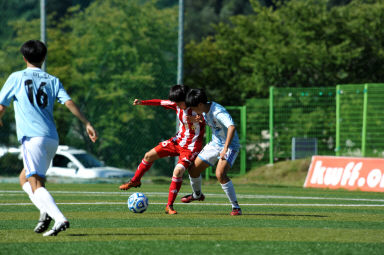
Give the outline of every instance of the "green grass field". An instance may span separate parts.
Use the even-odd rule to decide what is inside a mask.
[[[164,208],[167,200],[168,184],[144,184],[141,188],[123,192],[118,190],[118,184],[54,184],[48,183],[47,187],[65,215],[71,221],[71,228],[55,237],[45,237],[32,231],[40,214],[17,184],[0,183],[0,254],[168,254],[326,254],[384,254],[384,201],[383,194],[312,189],[305,189],[298,187],[287,187],[255,185],[235,185],[244,216],[234,217],[229,215],[231,208],[218,183],[203,185],[206,201],[188,204],[176,203],[177,215],[165,215]],[[126,203],[128,196],[135,191],[139,191],[148,195],[150,206],[144,214],[135,214],[128,211]],[[185,182],[178,197],[190,192],[189,185]]]

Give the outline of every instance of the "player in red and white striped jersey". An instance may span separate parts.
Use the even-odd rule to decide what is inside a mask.
[[[179,156],[179,159],[174,169],[172,180],[169,190],[168,202],[166,208],[166,214],[174,214],[178,213],[173,209],[173,204],[181,187],[182,181],[182,177],[186,169],[191,165],[198,154],[201,150],[203,145],[203,139],[205,131],[205,123],[203,118],[198,118],[196,113],[185,106],[185,98],[189,89],[187,86],[179,85],[175,85],[171,87],[168,98],[170,100],[151,99],[153,100],[143,100],[135,99],[133,105],[146,105],[161,106],[167,109],[175,110],[179,121],[179,131],[175,136],[165,141],[161,142],[155,147],[146,153],[137,169],[133,178],[128,182],[120,186],[120,190],[126,190],[135,187],[141,187],[141,178],[150,168],[157,159],[170,156]]]

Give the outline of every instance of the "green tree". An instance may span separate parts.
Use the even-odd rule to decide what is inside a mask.
[[[100,157],[108,164],[124,167],[134,168],[147,150],[155,146],[159,142],[172,136],[175,132],[175,116],[173,111],[166,110],[161,107],[132,107],[133,99],[166,98],[170,87],[176,80],[177,28],[177,8],[157,9],[153,0],[143,3],[138,0],[127,1],[123,0],[94,1],[85,11],[78,7],[71,8],[61,21],[55,22],[54,17],[49,16],[48,42],[47,71],[60,78],[70,95],[94,124],[99,132],[100,139],[96,146],[91,146],[82,126],[64,107],[58,106],[55,112],[55,117],[60,137],[60,143],[88,149]],[[12,24],[18,33],[12,43],[5,48],[4,52],[15,52],[15,59],[9,59],[11,68],[25,68],[17,48],[26,40],[37,37],[39,21],[20,20]],[[155,169],[169,172],[170,161],[164,160],[155,164]]]
[[[215,99],[225,104],[243,104],[245,99],[257,96],[265,97],[268,93],[268,86],[286,87],[291,86],[297,87],[332,86],[342,83],[381,82],[384,78],[384,74],[379,70],[384,63],[384,32],[381,28],[384,12],[384,6],[381,0],[372,1],[356,0],[347,5],[336,6],[329,8],[326,1],[310,0],[306,1],[294,0],[285,2],[276,9],[264,7],[255,0],[252,3],[255,14],[246,16],[241,15],[231,18],[231,24],[222,23],[216,26],[216,34],[207,38],[199,43],[192,43],[187,46],[185,66],[186,72],[186,84],[200,84],[209,91],[210,95],[215,95]]]
[[[215,34],[214,25],[220,23],[220,22],[227,23],[229,22],[229,18],[234,15],[244,14],[245,15],[253,13],[249,0],[195,0],[193,1],[185,1],[185,42],[195,41],[200,42],[202,38],[211,35]]]
[[[72,57],[70,77],[67,82],[70,92],[76,96],[76,101],[81,102],[81,106],[95,123],[96,127],[100,133],[100,145],[95,153],[102,156],[107,163],[122,166],[135,167],[145,151],[172,134],[169,130],[174,130],[173,114],[157,107],[132,107],[133,98],[146,99],[156,97],[164,98],[167,94],[170,86],[176,79],[176,52],[177,46],[176,9],[156,9],[153,1],[142,4],[137,1],[111,0],[109,1],[95,1],[83,12],[76,12],[70,22],[71,31],[66,39],[70,50],[65,52]],[[70,143],[77,134],[84,134],[80,125],[72,125],[73,129],[65,135],[65,142]],[[84,137],[77,142],[81,143],[87,141]]]

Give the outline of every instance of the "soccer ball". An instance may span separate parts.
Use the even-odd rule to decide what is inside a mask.
[[[148,204],[148,199],[143,193],[137,192],[135,193],[134,193],[129,197],[127,202],[129,210],[132,212],[137,213],[142,213],[147,210]]]

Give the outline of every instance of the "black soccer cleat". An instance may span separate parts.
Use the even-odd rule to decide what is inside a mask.
[[[57,236],[58,233],[65,230],[70,227],[70,225],[68,221],[62,221],[64,222],[59,222],[55,223],[54,227],[49,231],[43,234],[43,236]]]
[[[40,214],[39,222],[37,224],[34,230],[34,232],[39,233],[41,233],[45,231],[49,228],[50,222],[51,224],[52,218],[45,212]]]

